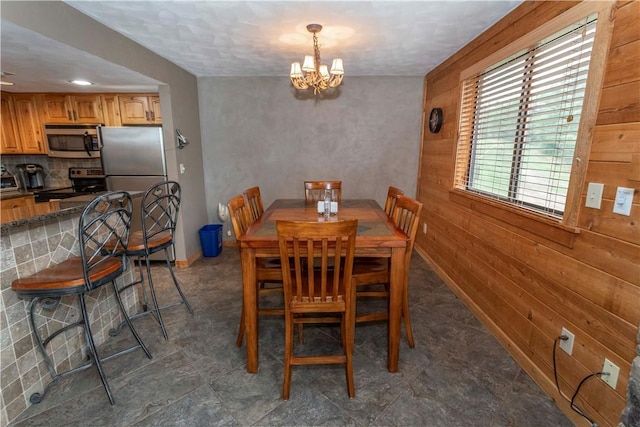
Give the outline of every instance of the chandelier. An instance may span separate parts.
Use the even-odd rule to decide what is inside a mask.
[[[310,24],[305,28],[313,34],[314,56],[306,55],[301,68],[299,61],[291,64],[290,78],[294,87],[299,90],[305,90],[312,87],[315,95],[322,91],[339,86],[342,82],[344,74],[342,59],[339,58],[333,59],[332,65],[329,72],[327,65],[321,64],[320,53],[317,35],[322,29],[322,25],[316,24]]]

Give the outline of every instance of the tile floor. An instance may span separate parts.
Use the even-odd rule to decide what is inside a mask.
[[[165,341],[157,324],[150,316],[137,319],[134,324],[154,357],[149,361],[140,350],[103,364],[117,403],[111,407],[94,368],[60,380],[42,404],[31,406],[13,426],[170,426],[269,425],[385,426],[394,425],[445,426],[568,426],[572,424],[454,295],[419,256],[414,255],[411,268],[410,291],[412,321],[416,343],[416,349],[409,349],[403,334],[398,373],[392,374],[386,370],[386,324],[357,325],[354,360],[356,399],[347,398],[343,366],[294,366],[290,401],[282,401],[280,397],[283,369],[283,321],[278,318],[262,318],[260,322],[260,368],[257,374],[246,373],[244,348],[235,347],[240,309],[240,268],[238,250],[226,246],[218,257],[201,259],[188,268],[176,270],[195,313],[190,316],[184,306],[175,306],[162,312],[168,326],[169,340]],[[306,326],[304,346],[319,345],[320,340],[338,346],[337,326],[318,327]],[[178,294],[167,280],[168,272],[163,266],[153,266],[161,301],[174,301]],[[116,347],[131,339],[125,331],[108,345]]]

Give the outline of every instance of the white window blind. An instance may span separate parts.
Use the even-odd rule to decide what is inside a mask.
[[[456,159],[456,187],[555,217],[562,217],[569,183],[595,31],[596,16],[591,16],[537,43],[535,47],[505,60],[464,81],[463,86],[459,138]]]

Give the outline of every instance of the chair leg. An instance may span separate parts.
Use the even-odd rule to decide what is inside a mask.
[[[284,378],[282,394],[282,399],[287,400],[289,399],[291,383],[292,369],[291,360],[293,356],[293,320],[294,322],[293,314],[290,313],[286,314],[285,327],[285,346],[284,369]]]
[[[122,314],[123,314],[124,320],[128,326],[137,342],[139,347],[143,350],[148,359],[152,359],[152,356],[142,341],[140,337],[134,327],[126,311],[116,285],[115,281],[112,281],[112,284],[114,291],[115,296],[120,309]]]
[[[68,325],[56,331],[43,340],[39,333],[35,320],[35,307],[40,300],[46,298],[34,297],[29,304],[29,322],[38,348],[40,352],[52,378],[52,381],[46,385],[42,393],[37,392],[32,394],[29,399],[32,404],[38,404],[45,398],[53,385],[57,383],[60,379],[69,374],[90,367],[92,363],[87,363],[78,368],[66,372],[58,375],[50,356],[46,351],[47,344],[56,336],[73,327],[80,326],[81,321]]]
[[[244,337],[245,329],[244,310],[244,302],[242,305],[240,321],[238,335],[237,334],[236,345],[236,346],[241,348]]]
[[[115,402],[105,375],[93,338],[90,326],[89,317],[87,311],[85,298],[85,294],[78,294],[82,316],[81,320],[84,326],[85,336],[87,341],[89,353],[93,359],[104,387],[110,402],[113,406]]]
[[[402,315],[404,319],[405,329],[408,343],[410,348],[415,348],[415,344],[411,324],[409,311],[408,294],[408,290],[406,285],[405,290],[403,297],[403,302]]]
[[[148,256],[145,257],[146,265],[146,270],[149,287],[153,303],[154,306],[152,310],[155,314],[157,320],[160,325],[164,339],[167,340],[168,336],[161,314],[154,287],[152,278],[150,260]]]
[[[165,256],[165,260],[168,267],[173,280],[174,284],[180,295],[183,303],[185,304],[190,314],[193,314],[193,311],[186,297],[183,292],[175,275],[173,268],[171,264],[169,255],[168,248],[164,248]]]
[[[119,294],[123,292],[127,289],[135,286],[141,284],[143,301],[142,306],[142,311],[139,312],[129,317],[130,320],[134,320],[140,317],[150,313],[157,319],[155,312],[149,310],[148,300],[144,276],[145,276],[142,263],[142,257],[136,256],[137,260],[139,275],[139,279],[131,283],[124,286],[120,289],[115,291]],[[109,335],[114,337],[118,335],[125,324],[125,320],[123,320],[117,327],[113,328],[109,331]]]

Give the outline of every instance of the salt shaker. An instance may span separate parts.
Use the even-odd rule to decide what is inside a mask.
[[[327,220],[330,216],[331,208],[331,191],[330,187],[325,188],[324,199],[324,216]]]

